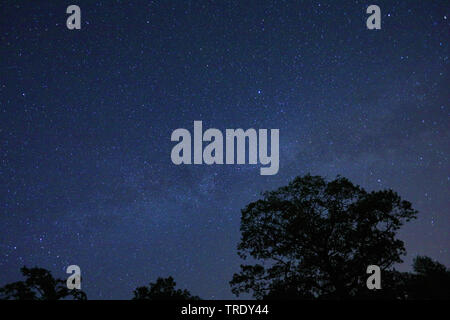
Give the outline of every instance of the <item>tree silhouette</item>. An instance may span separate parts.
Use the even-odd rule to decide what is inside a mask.
[[[415,217],[417,212],[412,208],[410,202],[404,201],[392,190],[369,192],[340,176],[330,182],[319,176],[306,175],[295,179],[286,186],[273,191],[262,193],[262,199],[247,205],[242,211],[241,222],[241,240],[238,246],[238,253],[241,258],[253,257],[254,264],[242,265],[240,273],[234,275],[230,283],[234,294],[238,295],[243,292],[251,292],[255,298],[345,299],[357,297],[366,293],[367,265],[376,264],[383,270],[391,270],[394,263],[402,262],[401,257],[405,252],[404,243],[396,237],[396,233],[403,223]]]
[[[72,298],[76,300],[86,300],[87,298],[85,293],[80,290],[69,290],[66,285],[66,281],[59,279],[55,279],[48,270],[41,268],[33,267],[35,268],[28,268],[24,266],[21,269],[22,275],[26,277],[26,281],[19,281],[6,285],[0,289],[0,299],[5,300],[58,300],[68,298]]]
[[[430,258],[425,256],[419,256],[414,259],[413,268],[415,273],[409,275],[407,283],[407,299],[450,299],[450,270],[438,262],[434,261]]]
[[[168,278],[161,278],[159,277],[155,283],[150,283],[149,287],[139,287],[134,290],[134,295],[133,300],[199,300],[200,298],[196,296],[192,296],[188,290],[175,289],[176,283],[173,278],[169,276]]]
[[[413,266],[413,272],[400,272],[396,270],[386,270],[382,275],[382,290],[378,290],[374,291],[370,290],[362,291],[358,298],[367,299],[387,299],[414,300],[418,299],[422,300],[429,299],[450,299],[450,271],[443,265],[425,256],[419,256],[414,259]]]

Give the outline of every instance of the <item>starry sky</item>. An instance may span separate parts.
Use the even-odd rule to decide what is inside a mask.
[[[179,286],[206,299],[233,299],[228,283],[241,262],[235,251],[239,240],[240,209],[259,198],[260,192],[285,185],[296,176],[308,173],[333,178],[339,174],[369,190],[392,188],[419,210],[419,217],[399,231],[408,253],[399,269],[408,271],[413,257],[422,253],[450,266],[450,215],[449,27],[449,1],[235,1],[166,0],[154,1],[7,1],[0,1],[0,285],[21,279],[19,268],[24,265],[48,268],[55,276],[66,279],[65,268],[73,263],[80,266],[83,279],[82,288],[91,299],[130,299],[135,288],[171,274]],[[204,128],[280,129],[280,170],[276,176],[260,176],[259,165],[174,165],[171,161],[171,132],[179,127],[193,131],[193,120],[202,120]],[[73,3],[81,6],[81,30],[66,29],[66,8]],[[381,7],[382,30],[368,30],[366,8],[373,3]]]

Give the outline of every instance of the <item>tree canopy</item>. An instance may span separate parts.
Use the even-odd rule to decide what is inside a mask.
[[[416,211],[412,207],[410,202],[402,200],[398,194],[391,190],[385,190],[369,192],[340,176],[330,182],[319,176],[306,175],[295,179],[287,185],[276,190],[263,193],[261,199],[249,204],[242,210],[241,223],[241,240],[238,246],[238,255],[244,259],[251,258],[251,264],[241,265],[241,272],[234,275],[231,284],[233,293],[237,295],[244,292],[251,292],[255,298],[331,298],[335,299],[357,297],[366,289],[366,269],[368,265],[377,265],[383,270],[390,270],[394,264],[402,262],[401,256],[405,254],[404,242],[397,238],[397,232],[404,223],[416,217]]]

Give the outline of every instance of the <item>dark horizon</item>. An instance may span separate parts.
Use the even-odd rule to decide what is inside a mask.
[[[368,190],[392,189],[419,211],[418,217],[401,228],[399,234],[408,251],[400,270],[410,270],[413,257],[424,254],[450,267],[449,166],[449,4],[444,1],[380,1],[382,30],[366,29],[366,7],[372,3],[361,1],[260,1],[250,4],[239,1],[82,1],[70,2],[1,1],[0,6],[0,201],[1,207],[0,286],[21,279],[20,268],[37,266],[50,270],[56,278],[66,278],[65,268],[73,264],[81,266],[83,280],[82,287],[90,299],[130,299],[135,288],[172,275],[179,286],[204,299],[235,299],[228,283],[243,261],[237,255],[241,209],[259,198],[260,192],[273,190],[306,173],[333,178],[340,174]],[[171,133],[179,127],[192,131],[194,120],[203,121],[204,128],[280,129],[280,169],[277,175],[260,176],[260,165],[174,165],[171,161]],[[81,6],[82,30],[66,29],[66,7],[71,4]]]

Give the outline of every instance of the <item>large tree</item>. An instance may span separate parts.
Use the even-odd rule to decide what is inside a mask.
[[[352,298],[366,293],[367,265],[377,265],[383,270],[390,270],[395,263],[402,262],[401,256],[405,254],[404,243],[396,237],[396,233],[403,224],[416,216],[416,211],[411,207],[411,203],[402,200],[399,195],[391,190],[368,192],[343,177],[328,181],[319,176],[306,175],[295,179],[286,186],[273,191],[263,193],[260,200],[250,203],[242,210],[241,225],[241,240],[238,246],[238,255],[244,259],[251,257],[251,264],[241,265],[241,272],[234,275],[231,284],[233,293],[251,292],[255,298]]]
[[[24,266],[21,270],[21,272],[26,279],[23,281],[19,281],[5,285],[4,287],[0,288],[0,299],[5,300],[57,300],[70,298],[76,300],[86,300],[86,295],[83,291],[74,289],[70,290],[67,288],[66,281],[59,279],[55,279],[48,270],[36,267],[32,268],[28,268]]]
[[[136,288],[134,295],[133,300],[199,300],[199,297],[190,295],[192,294],[187,290],[175,289],[176,283],[173,278],[169,276],[168,278],[158,278],[155,283],[150,283],[149,287],[144,286]]]

